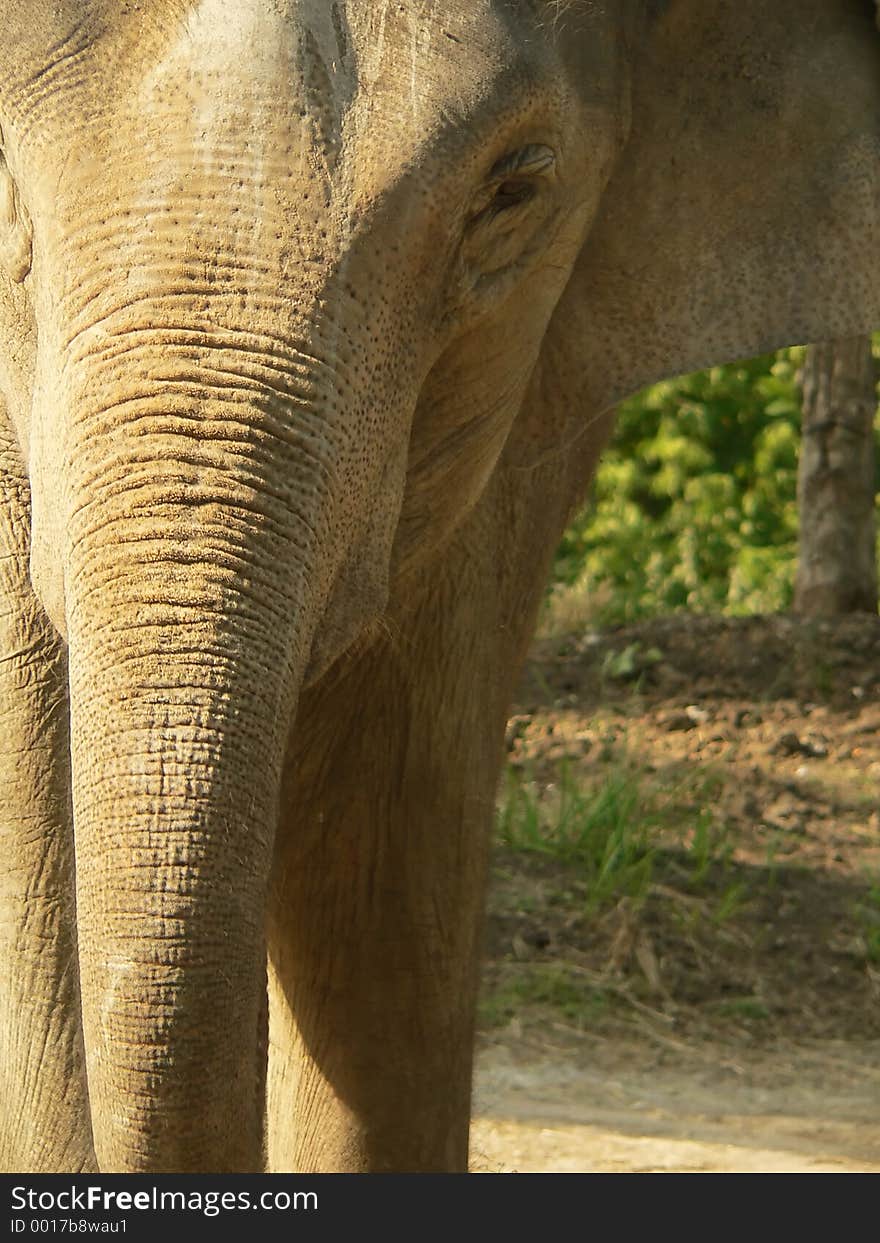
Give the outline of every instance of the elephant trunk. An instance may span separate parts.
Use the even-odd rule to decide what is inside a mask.
[[[289,725],[311,640],[316,606],[315,546],[328,510],[325,463],[297,439],[291,394],[262,394],[213,359],[208,377],[157,384],[147,398],[126,397],[78,419],[68,447],[68,545],[64,570],[69,651],[77,899],[84,1025],[90,1099],[99,1168],[111,1171],[247,1171],[261,1168],[266,1027],[264,914],[282,760]],[[171,348],[162,355],[162,367],[173,365]]]

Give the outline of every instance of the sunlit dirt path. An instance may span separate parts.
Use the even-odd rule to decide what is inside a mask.
[[[479,1062],[472,1143],[472,1169],[483,1172],[880,1172],[880,1049],[875,1045],[841,1047],[835,1042],[825,1046],[731,1056],[728,1050],[703,1049],[691,1060],[637,1047],[596,1051],[592,1068],[546,1057],[528,1061],[501,1043],[484,1050]]]

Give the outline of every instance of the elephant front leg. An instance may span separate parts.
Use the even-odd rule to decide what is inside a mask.
[[[289,897],[313,916],[310,927],[297,930],[316,940],[309,951],[294,956],[274,955],[270,971],[269,1170],[275,1172],[458,1172],[467,1169],[471,1082],[476,956],[450,944],[464,929],[446,940],[439,922],[454,915],[471,929],[476,921],[464,902],[441,913],[442,898],[427,885],[407,899],[395,894],[391,874],[373,876],[376,901],[388,900],[389,910],[347,922],[339,907],[351,885],[348,866],[324,865],[321,879],[287,888]],[[436,872],[436,860],[421,852],[422,864]]]
[[[0,791],[0,1157],[0,1170],[8,1172],[80,1172],[94,1169],[79,1018],[79,998],[74,911],[73,848],[69,807],[66,670],[63,650],[31,591],[28,576],[29,528],[28,487],[9,436],[4,441],[0,410]]]
[[[489,661],[436,632],[443,605],[435,599],[412,624],[410,634],[373,652],[333,688],[313,691],[301,705],[285,797],[270,927],[269,1168],[275,1171],[464,1171],[467,1167],[473,1041],[490,824],[501,748],[489,720]]]

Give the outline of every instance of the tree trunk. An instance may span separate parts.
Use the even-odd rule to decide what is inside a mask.
[[[875,374],[870,338],[858,337],[809,346],[803,370],[803,426],[798,485],[800,526],[799,555],[794,602],[795,612],[816,616],[830,616],[860,611],[877,612],[877,589],[873,427],[877,404]]]

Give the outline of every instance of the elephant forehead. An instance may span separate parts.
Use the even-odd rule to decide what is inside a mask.
[[[282,128],[294,136],[303,128],[324,162],[333,166],[343,145],[373,148],[373,165],[387,171],[412,161],[418,144],[469,121],[488,106],[495,112],[535,94],[542,76],[536,67],[544,44],[523,37],[522,21],[535,28],[534,12],[530,4],[507,4],[492,0],[451,0],[442,6],[426,0],[397,5],[384,0],[343,0],[330,4],[325,0],[241,0],[233,7],[224,0],[190,0],[157,61],[146,65],[139,92],[143,107],[161,108],[163,99],[187,98],[194,123],[205,136],[228,129],[230,116],[248,116],[257,136]]]
[[[354,91],[355,73],[343,10],[339,4],[323,4],[313,0],[297,0],[278,7],[263,0],[240,0],[232,6],[225,0],[196,0],[170,25],[166,45],[155,64],[147,61],[144,87],[155,92],[175,85],[192,90],[195,83],[208,83],[213,96],[238,95],[258,105],[281,98],[303,109],[334,111],[340,118]]]
[[[0,41],[0,103],[14,130],[42,145],[70,144],[87,131],[103,135],[152,119],[156,125],[170,114],[178,125],[184,113],[195,137],[203,143],[248,140],[275,149],[308,145],[312,159],[333,169],[346,143],[372,148],[360,164],[388,171],[417,162],[417,148],[441,131],[465,129],[475,116],[532,98],[550,76],[538,68],[547,54],[544,40],[527,37],[540,25],[532,0],[411,0],[406,5],[380,0],[235,0],[155,0],[149,6],[121,0],[60,0],[58,4],[36,0],[24,25],[14,0],[0,0],[0,17],[8,17],[13,31]]]

